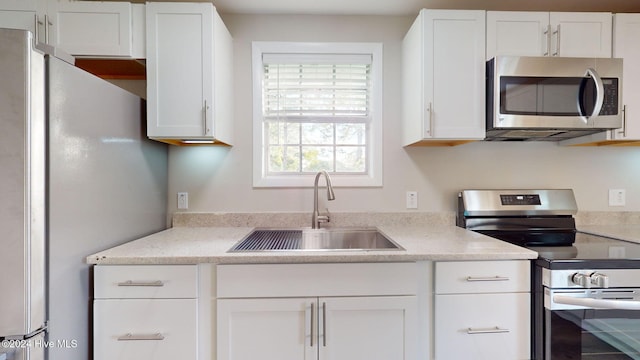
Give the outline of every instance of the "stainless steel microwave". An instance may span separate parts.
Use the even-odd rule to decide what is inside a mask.
[[[510,56],[499,56],[487,61],[487,102],[486,110],[487,140],[538,140],[555,141],[582,136],[622,127],[623,116],[622,105],[622,59],[608,58],[519,57]]]

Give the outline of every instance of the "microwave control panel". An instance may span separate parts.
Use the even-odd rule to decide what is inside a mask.
[[[619,99],[618,92],[618,78],[603,78],[604,92],[604,100],[603,105],[599,114],[600,116],[607,115],[618,115],[618,103]]]

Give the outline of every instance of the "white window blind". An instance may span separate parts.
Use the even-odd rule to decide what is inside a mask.
[[[335,122],[348,120],[367,121],[369,116],[371,55],[345,54],[335,55],[319,54],[263,54],[263,115],[266,120],[286,121],[291,118],[297,121],[305,119]]]

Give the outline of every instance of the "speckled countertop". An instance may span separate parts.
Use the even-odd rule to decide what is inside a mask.
[[[86,262],[92,264],[185,264],[208,263],[280,263],[392,261],[533,259],[538,256],[535,252],[479,234],[455,227],[455,212],[426,213],[422,212],[401,213],[332,213],[332,220],[329,226],[338,227],[375,227],[404,248],[404,251],[333,251],[299,252],[294,251],[233,253],[227,252],[234,244],[243,238],[255,227],[304,227],[309,225],[310,215],[305,213],[185,213],[173,213],[173,228],[88,256]],[[582,212],[575,216],[579,231],[640,243],[640,212]]]
[[[88,256],[86,262],[92,264],[186,264],[209,263],[308,263],[331,262],[377,262],[439,260],[491,260],[514,259],[535,259],[538,253],[451,225],[435,225],[427,226],[402,226],[386,225],[378,227],[380,231],[406,250],[344,251],[295,251],[228,253],[229,249],[251,231],[253,227],[176,227]]]

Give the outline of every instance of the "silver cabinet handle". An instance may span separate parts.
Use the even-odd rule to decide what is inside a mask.
[[[492,281],[508,281],[511,279],[508,277],[497,276],[489,277],[478,277],[468,276],[465,281],[472,282]]]
[[[323,316],[322,314],[323,322],[323,346],[326,347],[327,345],[327,337],[326,314],[327,313],[326,306],[326,302],[323,302]]]
[[[34,44],[38,44],[39,40],[39,25],[43,24],[39,19],[38,14],[34,15],[35,19],[35,25],[34,36],[35,40]]]
[[[204,122],[204,135],[208,135],[210,131],[209,127],[208,129],[207,113],[209,109],[209,106],[206,99],[205,98],[204,105],[204,118],[203,116]]]
[[[165,337],[160,333],[148,334],[136,334],[128,333],[126,334],[118,337],[117,340],[120,341],[159,341],[164,340]]]
[[[45,39],[45,43],[48,44],[49,44],[49,26],[54,24],[49,20],[49,17],[46,13],[44,16],[44,21]]]
[[[427,131],[428,136],[433,136],[433,115],[432,102],[429,102],[428,109],[428,116],[429,126],[428,126],[426,131]]]
[[[315,331],[314,332],[315,324],[315,303],[311,303],[310,318],[310,323],[311,329],[310,334],[310,347],[314,347],[314,343]]]
[[[508,329],[501,328],[497,326],[494,327],[490,328],[468,328],[467,330],[467,334],[473,335],[478,334],[483,334],[502,333],[507,333],[511,331]]]
[[[622,130],[623,131],[619,132],[622,136],[624,138],[628,137],[627,136],[627,130],[626,111],[626,105],[623,105],[623,110],[622,108],[623,115]]]
[[[558,24],[556,29],[557,30],[552,33],[556,35],[556,49],[554,53],[553,52],[553,56],[559,56],[560,44],[560,35],[561,37],[560,30],[560,24]]]
[[[116,285],[124,287],[128,286],[137,287],[162,287],[164,286],[164,282],[160,280],[154,281],[144,282],[138,281],[126,280],[128,281],[120,282]]]
[[[544,56],[549,56],[550,52],[551,40],[551,25],[547,25],[546,29],[543,33],[546,37],[546,51],[544,54]]]

